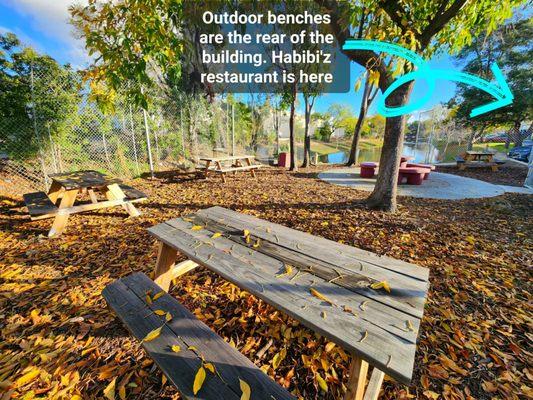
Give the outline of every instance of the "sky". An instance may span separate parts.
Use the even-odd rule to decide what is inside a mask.
[[[69,63],[76,68],[82,68],[88,66],[90,59],[84,47],[83,41],[74,37],[72,27],[68,22],[69,17],[68,8],[73,0],[0,0],[0,33],[13,32],[27,45],[34,47],[39,52],[48,54],[62,64]],[[355,81],[364,69],[353,62],[351,68],[351,91],[343,94],[325,94],[316,100],[314,111],[325,112],[331,104],[338,103],[347,105],[353,110],[354,114],[358,114],[362,91],[354,92]],[[447,101],[453,96],[455,89],[455,84],[448,81],[437,81],[437,85],[432,97],[422,110],[429,110],[439,103]],[[428,63],[432,68],[447,69],[456,69],[448,55],[439,55]],[[417,82],[412,96],[413,100],[423,94],[426,87],[423,82]],[[368,112],[375,115],[377,98]],[[299,101],[299,112],[303,112],[303,101]],[[87,0],[77,0],[79,4]]]

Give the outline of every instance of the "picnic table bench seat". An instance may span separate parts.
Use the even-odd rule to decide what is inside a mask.
[[[219,173],[224,173],[249,170],[257,169],[262,167],[263,166],[259,164],[255,164],[255,165],[238,166],[234,167],[229,167],[221,169],[217,169],[213,171]]]
[[[41,192],[36,192],[24,194],[23,198],[32,220],[42,219],[45,218],[50,217],[56,214],[58,210],[58,208],[50,199],[46,193],[39,191]]]
[[[112,283],[105,288],[102,293],[108,304],[135,338],[141,341],[143,347],[185,399],[195,399],[240,400],[242,394],[240,379],[247,383],[251,390],[251,400],[280,400],[296,398],[275,382],[243,355],[198,319],[175,299],[164,291],[143,273],[135,273]],[[193,394],[193,384],[197,372],[203,365],[206,373],[205,381],[197,393]],[[162,327],[159,336],[149,341],[144,340],[149,333]],[[215,367],[215,374],[205,367],[207,362]],[[154,312],[161,309],[166,313],[160,316]],[[168,323],[165,317],[168,311],[172,318]],[[149,305],[146,300],[147,295],[154,299]],[[179,351],[173,351],[172,346],[179,346]]]
[[[128,185],[123,184],[119,184],[119,186],[122,190],[126,196],[125,200],[131,202],[137,202],[142,201],[147,199],[148,197],[145,193]]]

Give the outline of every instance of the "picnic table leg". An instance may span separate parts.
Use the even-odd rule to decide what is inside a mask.
[[[222,167],[222,165],[220,161],[216,161],[215,164],[216,165],[216,169],[220,170],[224,169]],[[226,183],[226,180],[225,173],[221,173],[221,176],[223,183]]]
[[[365,386],[366,382],[366,378],[368,369],[368,363],[360,358],[353,356],[350,366],[349,371],[349,380],[347,386],[347,390],[344,397],[344,400],[363,400]]]
[[[88,192],[92,203],[94,204],[98,203],[98,201],[95,193],[93,189],[88,189]]]
[[[168,292],[172,278],[174,264],[177,255],[177,251],[163,242],[160,243],[157,261],[154,273],[154,282],[160,286],[164,290]]]
[[[208,179],[208,175],[209,169],[211,162],[212,161],[208,160],[207,159],[205,168],[204,173],[204,179]]]
[[[252,164],[250,158],[246,158],[247,167],[248,166],[252,166]],[[250,169],[251,174],[253,178],[256,178],[255,170],[254,169]]]
[[[56,181],[52,181],[52,183],[50,187],[48,192],[48,196],[52,202],[52,203],[56,204],[57,201],[59,197],[62,186],[57,182]]]
[[[108,186],[107,185],[106,196],[109,200],[122,200],[126,198],[126,196],[118,184],[112,184]],[[132,203],[126,201],[126,202],[121,205],[128,214],[133,217],[136,217],[140,215],[140,213]]]
[[[74,190],[70,190],[65,192],[61,200],[59,207],[59,211],[55,218],[51,228],[48,234],[50,238],[61,234],[66,226],[69,217],[69,213],[62,213],[61,210],[67,208],[72,207],[75,201],[78,192],[78,188]]]
[[[380,392],[382,383],[385,375],[380,369],[374,368],[373,370],[365,393],[364,400],[377,400]]]

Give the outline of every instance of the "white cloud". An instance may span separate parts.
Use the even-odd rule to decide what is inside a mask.
[[[4,4],[13,9],[30,20],[33,28],[48,37],[59,41],[66,45],[65,52],[68,54],[76,54],[76,60],[71,60],[75,64],[83,64],[90,60],[85,50],[83,41],[75,38],[73,32],[73,27],[69,23],[70,16],[68,9],[70,5],[78,3],[86,3],[86,0],[79,1],[73,0],[0,0]]]

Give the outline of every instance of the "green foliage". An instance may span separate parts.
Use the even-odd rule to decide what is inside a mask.
[[[533,25],[530,18],[506,24],[490,34],[477,37],[457,55],[456,60],[467,63],[462,70],[491,80],[490,65],[495,62],[504,70],[507,81],[514,96],[513,104],[473,118],[469,117],[470,110],[478,106],[489,103],[495,100],[490,95],[474,87],[463,85],[459,85],[455,96],[449,104],[455,106],[456,118],[466,125],[473,127],[506,125],[531,119],[533,107],[533,73],[531,67],[531,61],[533,57]]]
[[[30,47],[22,47],[17,37],[12,32],[0,36],[0,142],[11,159],[25,159],[36,154],[41,144],[44,136],[48,136],[48,130],[55,136],[60,136],[64,130],[66,122],[76,109],[79,99],[79,75],[68,66],[62,66],[49,56],[38,54]]]

